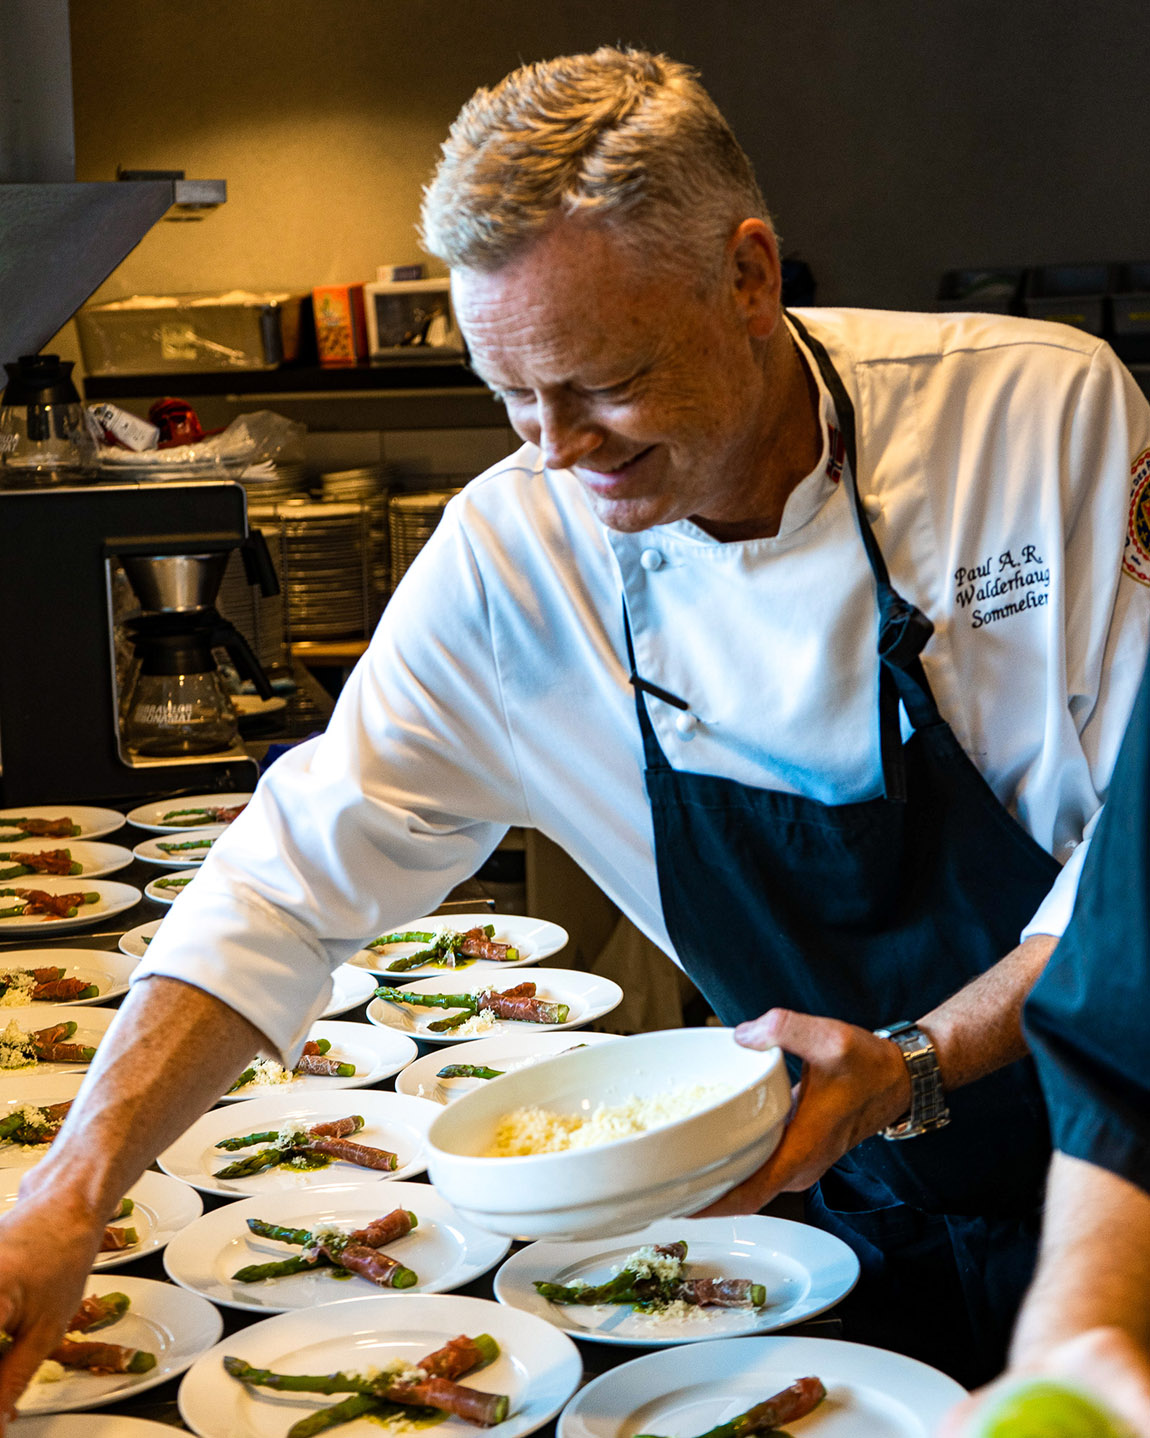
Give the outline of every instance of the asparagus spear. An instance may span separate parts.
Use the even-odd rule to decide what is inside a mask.
[[[214,838],[202,838],[196,840],[177,842],[159,842],[157,846],[163,853],[169,853],[211,848],[214,843]]]
[[[405,1409],[402,1405],[391,1403],[368,1394],[355,1393],[336,1404],[301,1419],[288,1430],[287,1438],[309,1438],[368,1414],[382,1420],[397,1416],[406,1411],[410,1417],[420,1410]],[[435,1418],[440,1419],[445,1415],[439,1414]]]
[[[472,1013],[478,1012],[475,993],[450,994],[437,993],[427,994],[403,990],[398,994],[389,986],[384,985],[376,989],[375,996],[394,1002],[410,1004],[418,1006],[450,1009],[463,1008]]]
[[[826,1396],[826,1389],[819,1378],[807,1377],[798,1380],[787,1388],[741,1414],[708,1430],[701,1438],[749,1438],[749,1435],[776,1431],[782,1424],[796,1421],[812,1412]],[[636,1438],[653,1438],[653,1435],[636,1435]]]
[[[254,1067],[248,1066],[224,1093],[231,1094],[248,1083],[255,1077],[256,1071]],[[245,1145],[231,1141],[215,1145],[219,1147],[241,1147]],[[270,1141],[269,1137],[262,1141]]]
[[[299,1254],[258,1265],[248,1265],[235,1272],[231,1277],[237,1282],[248,1283],[310,1271],[322,1267],[330,1267],[332,1262],[324,1255],[318,1253],[315,1257]]]
[[[278,1130],[251,1133],[219,1141],[214,1146],[228,1151],[263,1143],[273,1143],[280,1136]],[[364,1122],[362,1116],[354,1115],[356,1123],[345,1131],[342,1136],[347,1136],[362,1129]],[[300,1130],[300,1139],[308,1137],[308,1130]]]
[[[232,1179],[251,1176],[281,1163],[292,1156],[292,1149],[273,1147],[259,1150],[257,1153],[247,1156],[215,1172],[214,1177]]]
[[[480,1065],[462,1063],[464,1064],[450,1064],[438,1071],[437,1078],[466,1078],[491,1079],[502,1075],[505,1072]]]

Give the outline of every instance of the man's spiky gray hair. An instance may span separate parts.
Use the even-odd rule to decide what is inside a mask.
[[[455,269],[496,270],[561,217],[578,217],[613,227],[623,242],[702,275],[718,266],[725,242],[743,218],[754,216],[771,223],[750,163],[726,121],[691,69],[662,55],[604,46],[594,52],[521,66],[492,89],[481,88],[461,110],[442,148],[442,158],[422,200],[421,237],[425,248]]]

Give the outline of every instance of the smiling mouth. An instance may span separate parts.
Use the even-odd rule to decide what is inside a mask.
[[[621,464],[609,470],[591,468],[580,466],[581,474],[587,484],[593,489],[609,489],[620,480],[626,478],[633,469],[648,455],[653,451],[654,446],[649,446]]]

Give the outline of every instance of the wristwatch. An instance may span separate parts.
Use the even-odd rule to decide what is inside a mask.
[[[943,1089],[940,1070],[935,1049],[929,1037],[912,1021],[902,1021],[874,1031],[877,1037],[891,1040],[899,1047],[909,1072],[911,1083],[911,1103],[909,1111],[897,1122],[881,1130],[881,1137],[890,1140],[913,1138],[945,1127],[951,1120]]]

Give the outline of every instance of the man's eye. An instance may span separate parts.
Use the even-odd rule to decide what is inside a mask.
[[[494,398],[506,404],[519,404],[529,402],[533,399],[532,391],[509,389],[497,389],[493,390]]]

